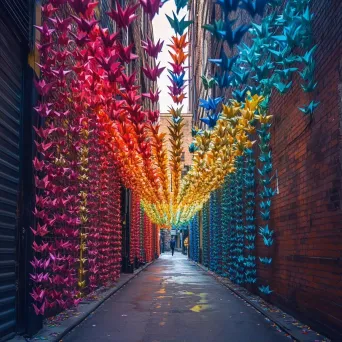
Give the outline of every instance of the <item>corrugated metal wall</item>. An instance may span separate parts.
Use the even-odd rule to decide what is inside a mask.
[[[19,180],[19,164],[22,100],[23,44],[27,44],[27,40],[29,29],[29,20],[28,1],[20,0],[2,0],[0,7],[0,131],[0,338],[13,333],[16,328],[16,247]]]

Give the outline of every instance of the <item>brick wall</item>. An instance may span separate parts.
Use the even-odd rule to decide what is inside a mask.
[[[273,166],[278,175],[280,193],[273,198],[270,227],[275,231],[275,243],[271,250],[264,247],[259,235],[257,239],[257,255],[274,257],[271,267],[258,264],[258,278],[262,284],[269,284],[274,292],[268,299],[318,328],[338,341],[342,340],[342,222],[341,199],[341,168],[342,158],[341,129],[342,107],[342,1],[332,0],[312,0],[310,7],[315,16],[313,23],[313,32],[314,42],[319,45],[315,55],[317,66],[316,78],[319,82],[317,90],[312,94],[306,94],[301,90],[299,79],[294,78],[294,87],[287,95],[280,95],[275,90],[272,96],[271,112],[274,116],[271,132],[272,136],[271,146],[274,160]],[[202,23],[193,34],[192,53],[196,65],[202,63],[197,41],[203,40]],[[308,103],[315,98],[321,102],[312,119],[303,115],[297,107]],[[190,77],[195,77],[191,84],[197,88],[197,98],[201,95],[200,75],[194,66],[190,71]],[[198,0],[192,2],[193,12],[198,13]],[[191,102],[195,111],[196,99],[191,97]],[[243,22],[247,19],[238,13],[239,20]],[[213,43],[212,48],[210,57],[216,54]],[[258,219],[257,226],[261,225],[262,221]]]
[[[258,276],[264,280],[271,279],[270,284],[275,293],[273,297],[274,301],[298,312],[327,328],[332,336],[336,336],[338,330],[342,332],[342,222],[341,199],[341,101],[342,41],[341,36],[342,14],[342,2],[313,0],[310,8],[315,15],[313,30],[314,42],[319,45],[316,54],[318,89],[313,95],[303,93],[298,79],[294,80],[295,86],[285,97],[274,93],[270,111],[274,115],[271,145],[274,159],[273,166],[278,171],[280,193],[274,197],[271,216],[271,226],[275,233],[275,244],[273,253],[274,262],[270,271],[261,266],[258,270]],[[314,99],[322,101],[311,120],[298,111],[297,107]],[[258,238],[257,253],[261,255],[267,252]]]

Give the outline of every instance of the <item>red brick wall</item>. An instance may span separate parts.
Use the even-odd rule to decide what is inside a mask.
[[[313,25],[314,43],[319,45],[315,55],[317,66],[316,78],[319,82],[317,90],[312,94],[305,94],[300,87],[300,80],[294,77],[294,88],[286,95],[279,95],[275,89],[272,96],[271,112],[274,116],[271,130],[272,136],[271,146],[274,160],[273,166],[278,175],[280,193],[273,198],[270,227],[275,231],[275,244],[268,250],[263,244],[261,238],[257,236],[257,256],[273,256],[272,266],[264,266],[258,263],[258,282],[269,285],[274,292],[268,299],[308,322],[339,341],[342,341],[342,294],[342,222],[341,199],[341,180],[342,146],[341,142],[342,92],[342,0],[311,0],[310,10],[315,14]],[[312,119],[303,115],[297,107],[308,103],[313,99],[321,102]],[[190,77],[196,76],[192,83],[201,89],[199,75],[193,67]],[[192,36],[196,40],[204,40],[200,25]],[[202,62],[198,51],[192,50],[196,65]],[[245,22],[247,17],[238,13],[239,21]],[[196,106],[196,99],[192,98],[193,108]],[[262,225],[262,221],[258,219],[257,226]],[[214,55],[214,43],[212,50],[209,54]],[[201,44],[191,44],[194,48]],[[217,10],[216,17],[220,17]]]
[[[273,300],[303,314],[314,321],[326,326],[333,336],[342,330],[342,223],[341,200],[341,112],[342,53],[342,2],[314,0],[310,8],[315,15],[313,29],[314,42],[319,45],[316,54],[318,89],[314,94],[306,94],[301,90],[299,79],[295,80],[293,89],[284,96],[273,93],[271,111],[274,116],[271,132],[272,136],[271,146],[274,159],[273,163],[274,171],[278,171],[280,193],[273,198],[270,227],[275,230],[275,245],[271,254],[274,259],[271,269],[261,266],[258,270],[258,277],[263,280],[270,279],[270,286],[274,291]],[[311,120],[298,111],[297,107],[308,103],[314,99],[322,102]],[[258,256],[268,253],[259,237],[257,248]]]

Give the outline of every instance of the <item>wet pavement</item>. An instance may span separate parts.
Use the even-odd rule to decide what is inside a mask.
[[[282,332],[277,331],[262,315],[235,295],[228,289],[218,282],[205,271],[201,269],[178,252],[173,257],[166,253],[124,287],[116,293],[68,335],[64,338],[62,342],[92,341],[147,342],[272,342],[290,341]]]

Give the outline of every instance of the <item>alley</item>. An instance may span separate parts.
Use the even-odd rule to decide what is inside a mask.
[[[179,253],[175,253],[174,258],[169,254],[165,254],[108,300],[86,320],[63,339],[63,342],[92,341],[147,342],[206,342],[249,341],[258,342],[289,341],[286,337],[275,329],[265,320],[263,316],[247,305],[219,283],[211,276]]]

